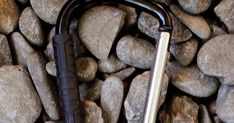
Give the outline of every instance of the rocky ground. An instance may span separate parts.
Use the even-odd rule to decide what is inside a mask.
[[[159,25],[159,21],[149,14],[127,6],[107,3],[104,5],[93,7],[84,12],[80,18],[76,17],[72,21],[69,29],[74,42],[74,49],[76,60],[77,77],[79,81],[79,85],[81,105],[85,120],[84,123],[141,123],[143,119],[144,108],[149,84],[150,68],[153,63],[154,53],[156,48],[160,32],[158,31]],[[163,80],[163,86],[161,91],[159,113],[157,122],[166,123],[234,123],[234,6],[234,0],[153,0],[164,3],[171,15],[173,26],[172,35],[168,52],[168,59],[166,69]],[[52,39],[55,34],[55,25],[60,10],[67,0],[0,0],[0,123],[51,123],[60,122],[63,116],[58,95],[56,83],[56,67],[54,59],[54,51],[52,43]]]

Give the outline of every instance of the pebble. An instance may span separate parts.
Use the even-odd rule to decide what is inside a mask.
[[[116,55],[111,55],[107,58],[109,59],[101,60],[98,62],[98,67],[101,72],[106,73],[113,73],[118,71],[127,67],[126,64],[125,64],[120,61]]]
[[[8,41],[5,35],[1,34],[0,35],[0,67],[4,65],[11,65],[12,63],[12,58],[10,48],[8,42]]]
[[[55,61],[51,61],[46,64],[46,69],[47,73],[55,77],[57,76],[57,71]]]
[[[3,123],[34,123],[40,115],[42,108],[40,99],[32,83],[31,78],[28,73],[26,68],[22,66],[4,66],[0,68],[0,99],[1,97],[0,104],[0,122]]]
[[[131,27],[137,23],[137,18],[138,16],[135,8],[120,4],[118,7],[120,9],[124,11],[125,13],[126,11],[125,25],[127,27]]]
[[[126,118],[128,121],[128,123],[142,123],[143,121],[143,117],[145,105],[147,95],[147,91],[149,83],[150,73],[151,72],[147,71],[142,74],[139,75],[135,78],[134,78],[132,82],[127,96],[124,102],[125,114]],[[166,93],[167,93],[168,79],[167,75],[165,74],[163,79],[163,83],[161,92],[159,106],[161,106],[165,99]]]
[[[171,4],[172,0],[152,0],[154,1],[162,3],[169,6]]]
[[[204,73],[208,75],[215,76],[219,77],[223,79],[222,83],[225,84],[234,85],[234,71],[233,67],[234,59],[234,51],[233,53],[234,45],[234,41],[233,43],[234,35],[232,34],[223,34],[225,35],[220,35],[215,37],[215,38],[210,39],[208,42],[203,45],[198,53],[197,59],[197,63],[199,67]]]
[[[121,109],[122,105],[122,103],[124,95],[124,86],[122,80],[121,80],[117,77],[108,77],[104,82],[101,91],[101,106],[103,110],[103,114],[105,122],[108,123],[117,123]]]
[[[176,5],[172,5],[171,4],[170,9],[175,16],[185,25],[195,34],[202,39],[208,39],[211,34],[211,30],[207,22],[202,16],[196,15],[190,15],[185,12],[180,8]]]
[[[234,12],[234,1],[232,0],[222,0],[214,9],[214,11],[216,14],[221,20],[222,21],[224,22],[228,29],[230,33],[234,33],[234,18],[233,20]]]
[[[223,29],[215,25],[210,25],[211,29],[211,33],[212,31],[210,38],[213,38],[219,35],[226,34],[227,34]]]
[[[210,117],[209,113],[205,105],[200,105],[200,109],[199,109],[201,114],[200,123],[212,123],[212,121]]]
[[[78,29],[81,41],[90,52],[99,59],[103,59],[101,60],[107,59],[111,49],[116,37],[123,26],[125,22],[125,19],[126,13],[119,9],[114,7],[108,6],[98,6],[87,10],[81,17],[79,23],[80,21],[79,27]]]
[[[178,0],[179,3],[183,9],[187,12],[191,14],[199,14],[207,10],[210,6],[212,2],[212,0]]]
[[[53,121],[45,121],[47,122],[43,122],[46,123],[57,123]]]
[[[224,122],[220,120],[218,116],[214,116],[213,119],[214,123],[224,123]]]
[[[44,32],[42,28],[42,26],[39,19],[35,13],[32,9],[31,7],[28,7],[24,9],[21,14],[19,18],[19,28],[22,34],[26,37],[30,44],[37,46],[44,46],[42,45],[46,42],[44,42]]]
[[[173,44],[170,46],[170,51],[172,55],[176,58],[176,60],[184,66],[186,66],[190,64],[193,60],[197,52],[198,48],[198,41],[196,39],[192,38],[190,39],[186,42]]]
[[[183,67],[183,66],[176,62],[171,62],[167,64],[166,70],[169,77],[173,85],[175,86],[182,91],[183,91],[191,95],[198,97],[208,97],[214,94],[218,91],[219,86],[219,82],[215,77],[204,75],[206,74],[202,73],[196,65],[192,65],[187,67]]]
[[[60,118],[59,109],[59,101],[57,95],[54,95],[54,93],[52,90],[51,84],[54,83],[50,80],[45,67],[46,65],[46,61],[43,56],[39,53],[38,52],[34,52],[29,55],[27,59],[28,59],[27,65],[28,69],[33,81],[37,91],[40,97],[45,110],[52,120],[57,120]]]
[[[76,61],[76,65],[77,75],[78,79],[82,81],[83,82],[89,82],[95,79],[95,77],[97,72],[98,66],[96,62],[93,58],[89,57],[85,57],[81,58],[78,58]]]
[[[112,74],[112,76],[116,76],[120,78],[122,80],[124,80],[133,74],[136,70],[134,67],[129,67],[131,68],[127,68],[120,71],[116,73]]]
[[[12,32],[13,32],[13,30],[17,27],[18,23],[19,14],[20,14],[17,4],[16,5],[15,0],[0,0],[0,14],[1,12],[0,17],[0,32],[4,34],[8,34]]]
[[[149,69],[151,66],[154,59],[153,60],[154,56],[155,48],[152,44],[145,40],[133,37],[129,35],[122,37],[118,43],[116,48],[116,52],[118,57],[122,62],[131,66],[143,69]]]
[[[53,27],[50,31],[47,39],[48,43],[46,50],[44,52],[46,56],[46,58],[50,61],[54,60],[55,59],[54,56],[54,51],[52,38],[55,36],[55,27]]]
[[[213,100],[213,101],[209,103],[208,108],[209,112],[212,116],[216,114],[216,100]]]
[[[233,123],[234,121],[234,114],[233,109],[234,111],[234,102],[233,98],[234,94],[234,86],[222,85],[221,86],[219,90],[218,95],[216,102],[216,112],[219,118],[223,121],[229,123]]]
[[[62,7],[67,1],[68,0],[30,0],[31,5],[36,14],[44,21],[50,24],[56,24],[57,19],[60,11]]]

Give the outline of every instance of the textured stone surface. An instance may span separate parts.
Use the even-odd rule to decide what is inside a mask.
[[[62,7],[65,3],[68,0],[30,0],[31,5],[36,14],[43,20],[48,23],[51,24],[56,24],[57,18]]]
[[[4,65],[8,65],[12,64],[12,57],[8,41],[5,35],[1,34],[0,35],[0,67]]]
[[[138,16],[135,8],[120,4],[118,7],[119,8],[125,12],[126,12],[125,26],[130,27],[136,24],[137,22],[137,18]]]
[[[0,32],[5,34],[9,34],[10,33],[16,28],[18,24],[19,12],[18,8],[15,2],[15,0],[0,0],[0,14],[1,12],[0,17]]]
[[[234,45],[233,38],[234,40],[234,35],[230,34],[223,34],[225,35],[220,35],[216,37],[211,39],[206,43],[204,44],[198,53],[197,59],[197,63],[200,69],[206,74],[219,77],[223,79],[221,82],[225,84],[234,85],[234,70],[233,66],[234,60]]]
[[[187,12],[191,14],[199,14],[205,11],[210,7],[212,0],[178,0],[179,3],[183,9]]]
[[[127,78],[133,74],[136,70],[134,67],[129,67],[131,68],[127,68],[120,71],[116,73],[112,74],[112,76],[116,76],[120,78],[122,80],[126,79]]]
[[[51,61],[52,60],[54,60],[54,51],[52,39],[55,34],[55,27],[54,27],[50,30],[47,40],[48,44],[46,50],[44,52],[46,56],[47,59]]]
[[[171,62],[167,64],[166,70],[169,77],[173,85],[180,89],[181,90],[191,95],[198,97],[208,97],[212,95],[217,92],[219,87],[219,83],[217,79],[213,77],[205,75],[201,72],[197,66],[193,65],[188,67],[184,67],[176,62]]]
[[[40,115],[42,108],[40,99],[35,90],[28,72],[27,73],[27,69],[21,66],[4,66],[0,68],[0,106],[0,122],[3,123],[32,123],[36,121],[36,120]]]
[[[47,73],[55,77],[57,76],[57,71],[55,61],[51,61],[46,64],[46,69]]]
[[[209,113],[205,105],[200,105],[199,108],[199,110],[201,114],[200,123],[212,123],[212,121],[210,117]]]
[[[227,34],[223,29],[215,25],[210,25],[211,30],[211,34],[210,38],[214,38],[216,36],[224,34]]]
[[[152,1],[160,2],[166,5],[170,5],[172,0],[154,0]]]
[[[207,39],[211,35],[211,31],[209,26],[205,19],[201,16],[190,15],[185,12],[180,8],[176,5],[172,5],[171,4],[170,9],[175,16],[185,25],[195,34],[202,39]]]
[[[124,86],[122,81],[117,77],[110,77],[105,80],[101,90],[101,106],[103,110],[103,116],[106,123],[117,123],[119,116],[121,110],[124,93]]]
[[[152,44],[145,40],[137,38],[128,35],[123,37],[122,37],[118,43],[116,48],[116,52],[119,59],[126,64],[139,68],[145,69],[149,69],[150,68],[153,61],[154,51],[155,53],[155,48]]]
[[[95,56],[100,59],[107,59],[107,58],[112,47],[112,45],[116,37],[123,26],[124,25],[126,13],[119,9],[114,7],[106,6],[97,6],[99,7],[94,7],[88,10],[81,16],[80,21],[79,27],[78,29],[81,41],[90,52]]]
[[[45,42],[44,41],[44,33],[39,19],[35,13],[32,9],[31,7],[28,7],[24,9],[21,14],[19,20],[19,28],[22,34],[26,37],[30,44],[38,46],[42,46]]]

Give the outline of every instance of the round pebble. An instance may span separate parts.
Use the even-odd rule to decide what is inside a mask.
[[[178,0],[179,3],[183,9],[187,12],[191,14],[199,14],[207,10],[210,6],[212,2],[212,0]]]

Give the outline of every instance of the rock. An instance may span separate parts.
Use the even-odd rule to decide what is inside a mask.
[[[221,121],[218,117],[219,116],[214,116],[213,119],[214,123],[225,123]]]
[[[76,60],[76,64],[77,74],[78,79],[84,82],[88,82],[94,80],[95,78],[98,67],[97,63],[96,62],[93,58],[89,57],[82,57],[84,58],[79,58]]]
[[[54,120],[58,120],[60,118],[59,109],[59,101],[57,95],[54,94],[51,86],[52,82],[49,78],[45,68],[46,64],[46,61],[40,53],[34,52],[35,53],[31,53],[28,57],[28,61],[27,64],[29,72],[31,76],[37,91],[40,97],[45,110],[50,117],[50,118]]]
[[[209,115],[209,113],[205,105],[200,105],[200,110],[201,116],[200,123],[212,123],[212,121]]]
[[[214,10],[216,14],[221,20],[222,21],[224,22],[228,29],[230,33],[234,33],[234,18],[233,20],[234,12],[234,1],[232,0],[222,0],[214,9]]]
[[[212,31],[210,38],[213,38],[219,35],[226,34],[227,34],[223,29],[215,25],[210,25],[211,29],[211,33]]]
[[[208,108],[209,112],[212,116],[215,115],[216,115],[216,100],[213,100],[210,104],[209,102]]]
[[[190,15],[181,10],[181,8],[180,8],[176,5],[172,5],[171,4],[170,9],[175,16],[185,25],[195,34],[202,39],[207,39],[211,35],[211,31],[209,26],[205,19],[202,16]]]
[[[57,76],[57,71],[55,61],[51,61],[46,64],[46,69],[47,73],[55,77]]]
[[[120,4],[118,7],[120,9],[124,11],[125,13],[126,11],[125,25],[125,26],[130,27],[136,24],[137,20],[137,16],[138,16],[135,8]]]
[[[118,71],[124,68],[126,68],[126,64],[122,63],[118,58],[116,55],[110,55],[108,59],[104,60],[100,60],[98,63],[98,67],[101,72],[106,73],[113,73]]]
[[[191,14],[199,14],[207,10],[210,6],[212,2],[212,0],[178,0],[179,3],[183,9],[187,12]]]
[[[20,15],[19,10],[17,4],[16,5],[15,0],[0,0],[0,14],[1,12],[0,17],[0,32],[5,34],[9,34],[9,33],[13,32],[13,30],[17,27],[18,23],[19,13]]]
[[[103,110],[103,114],[105,122],[108,123],[117,123],[119,116],[121,110],[124,93],[124,87],[123,83],[119,78],[115,77],[110,77],[105,80],[101,90],[101,106]]]
[[[117,45],[116,50],[117,55],[120,60],[126,64],[128,64],[128,65],[143,69],[148,69],[150,68],[153,61],[154,56],[155,48],[152,44],[145,40],[137,38],[127,35],[120,39],[120,40]]]
[[[84,121],[85,119],[84,123],[104,123],[104,121],[102,115],[102,111],[100,107],[98,106],[97,105],[95,102],[89,101],[83,101],[81,105],[82,105],[84,112],[83,111],[84,115]]]
[[[0,67],[4,65],[8,65],[12,64],[12,58],[10,48],[8,42],[8,41],[5,35],[1,34],[0,35]]]
[[[21,66],[4,66],[0,68],[0,99],[1,97],[0,104],[0,122],[3,123],[34,123],[40,115],[42,108],[40,99],[35,90],[28,72],[27,73],[27,69]]]
[[[24,9],[20,16],[19,21],[19,28],[22,34],[26,37],[30,44],[38,46],[44,46],[42,45],[46,42],[44,42],[44,33],[42,27],[42,26],[39,19],[35,13],[32,9],[31,7],[28,7]]]
[[[56,24],[57,19],[60,11],[62,7],[67,1],[68,0],[48,0],[50,1],[46,0],[30,0],[31,5],[36,14],[44,21],[50,24]]]
[[[162,3],[169,6],[170,5],[172,0],[152,0],[154,1]]]
[[[222,85],[221,86],[219,90],[218,95],[216,102],[216,112],[218,116],[222,121],[230,123],[234,122],[234,111],[233,113],[234,107],[234,102],[233,98],[234,94],[234,86]]]
[[[52,39],[54,37],[55,33],[55,27],[53,27],[49,33],[49,35],[47,39],[48,43],[46,50],[44,52],[46,56],[47,59],[51,61],[55,59],[54,56],[54,51]]]
[[[53,121],[45,121],[47,122],[43,122],[46,123],[57,123]]]
[[[128,121],[128,123],[142,123],[143,121],[143,117],[145,105],[147,94],[148,86],[149,84],[150,72],[148,71],[141,74],[139,75],[135,78],[134,78],[132,82],[127,96],[124,102],[125,114],[126,118]],[[165,99],[166,93],[167,92],[168,78],[166,74],[165,74],[163,79],[163,83],[161,93],[160,99],[159,106],[161,106]]]
[[[16,0],[22,4],[27,4],[29,0]]]
[[[79,27],[78,29],[81,41],[90,52],[99,59],[103,59],[101,60],[107,59],[108,56],[112,47],[112,45],[115,39],[122,27],[123,27],[126,14],[126,13],[119,9],[114,7],[108,6],[98,6],[87,10],[81,17],[79,23],[80,21]]]
[[[219,82],[216,78],[209,76],[208,76],[201,72],[197,66],[193,65],[192,65],[188,67],[184,67],[181,65],[175,62],[171,62],[167,64],[166,70],[169,77],[173,85],[177,87],[179,89],[191,95],[198,97],[208,97],[216,93],[219,87]]]
[[[184,66],[186,66],[190,64],[193,60],[197,52],[198,48],[198,41],[195,39],[193,38],[191,39],[186,42],[182,43],[172,44],[170,47],[170,51],[172,55],[176,58],[176,60]]]
[[[234,60],[234,56],[233,52],[234,46],[234,41],[233,43],[234,35],[232,34],[223,34],[225,35],[220,35],[215,37],[215,38],[210,39],[207,43],[204,44],[198,53],[197,59],[197,63],[199,67],[204,73],[208,75],[215,76],[219,77],[223,79],[222,83],[225,84],[234,85],[234,70],[232,66],[233,66]]]
[[[122,80],[124,80],[133,74],[136,70],[134,67],[129,67],[131,68],[127,68],[120,71],[116,73],[112,74],[112,76],[116,76],[120,78]]]
[[[34,50],[28,43],[20,33],[16,32],[14,32],[13,34],[12,32],[11,39],[11,46],[13,47],[11,47],[13,50],[12,54],[13,54],[12,56],[14,57],[16,64],[19,64],[27,66],[27,57],[28,57],[30,53],[35,52]]]
[[[87,100],[98,101],[96,100],[100,99],[102,84],[103,86],[103,81],[99,79],[96,79],[91,82],[89,83],[83,83],[83,84],[79,86],[80,92],[81,101],[82,100]]]

